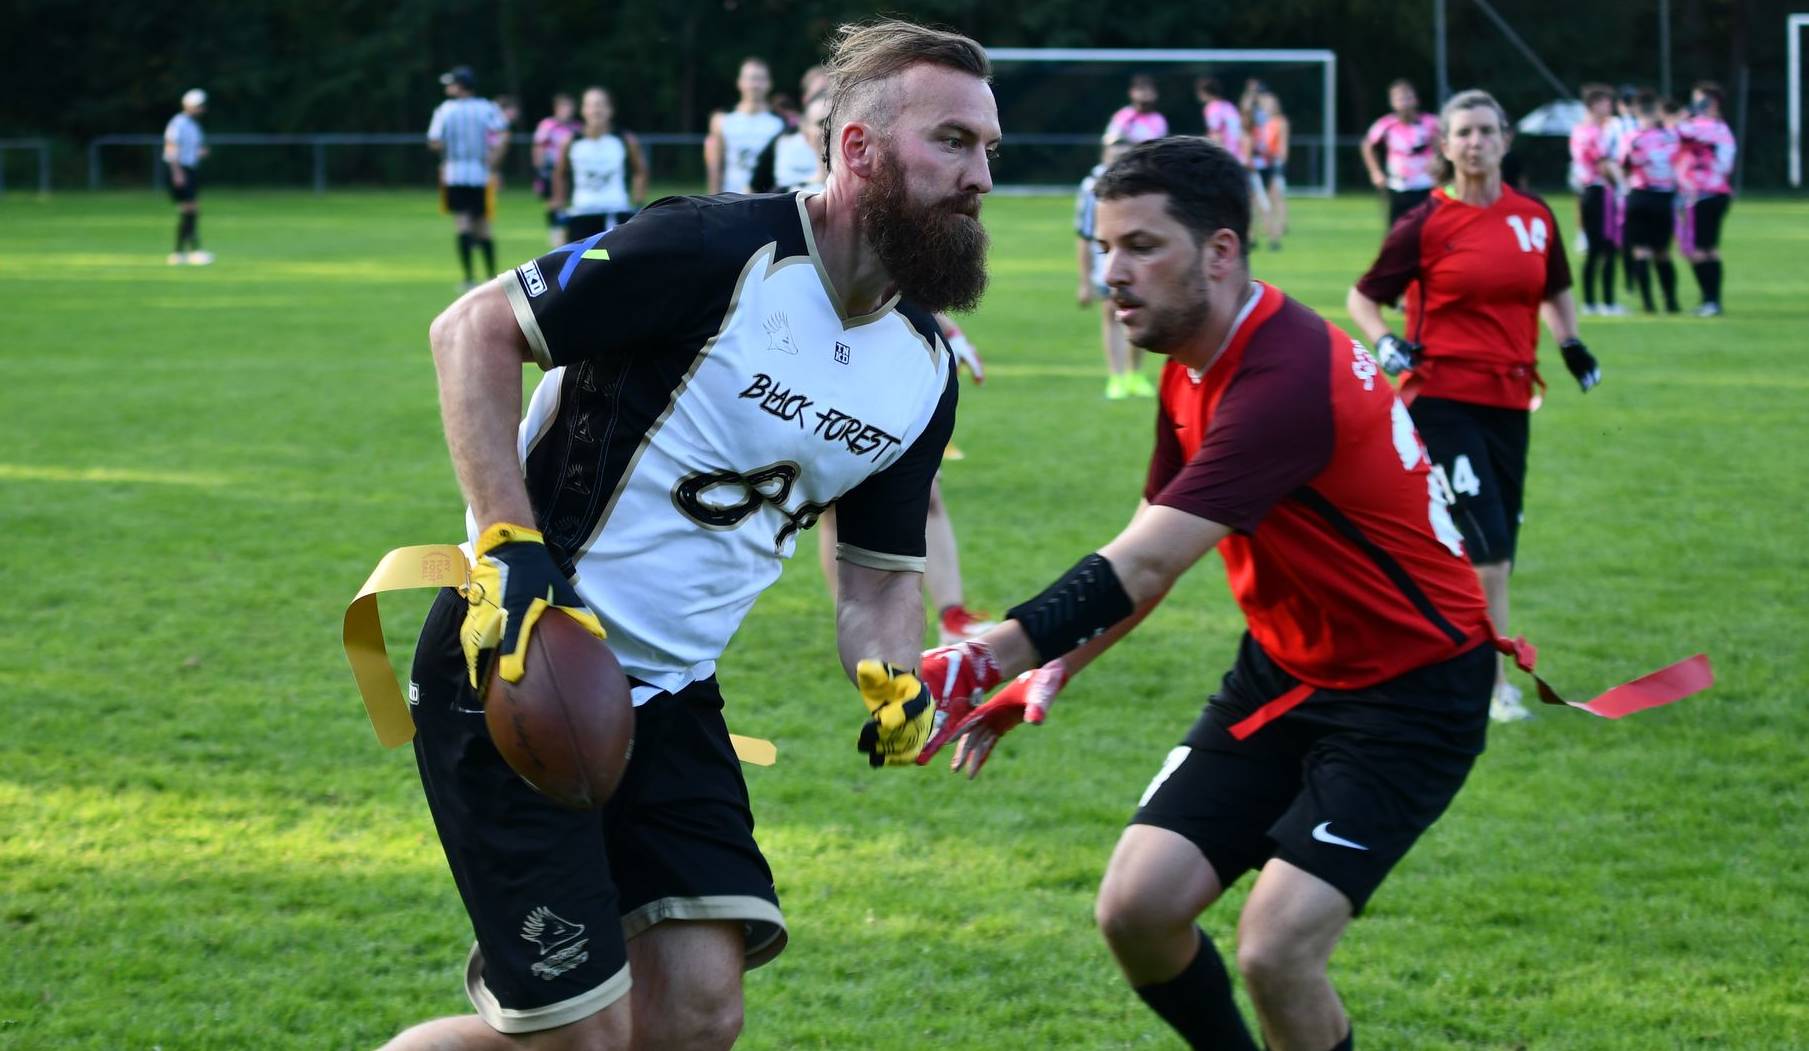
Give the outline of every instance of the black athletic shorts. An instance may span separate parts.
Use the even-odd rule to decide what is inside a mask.
[[[1165,828],[1189,839],[1201,850],[1224,887],[1278,857],[1337,887],[1358,915],[1389,872],[1450,804],[1485,745],[1489,700],[1497,671],[1494,650],[1486,641],[1450,659],[1365,689],[1350,691],[1317,690],[1297,707],[1239,742],[1228,728],[1297,684],[1246,633],[1235,664],[1181,745],[1172,750],[1145,792],[1131,823]]]
[[[485,219],[488,214],[488,200],[485,186],[443,185],[442,190],[443,209],[450,214],[464,214],[476,219]]]
[[[567,212],[565,216],[566,235],[573,242],[589,236],[606,232],[633,216],[634,212],[578,213]]]
[[[1400,191],[1388,190],[1388,221],[1390,228],[1407,212],[1427,200],[1432,192],[1430,188]]]
[[[1656,253],[1668,251],[1673,236],[1676,219],[1674,209],[1675,192],[1635,189],[1628,194],[1623,239],[1629,246],[1649,249]]]
[[[601,814],[570,811],[543,797],[513,773],[491,744],[477,695],[468,683],[458,633],[467,604],[456,591],[442,590],[425,621],[411,672],[410,702],[417,731],[414,746],[429,807],[477,939],[467,965],[466,990],[478,1014],[501,1033],[530,1032],[571,1023],[609,1006],[629,989],[626,941],[665,919],[741,921],[748,968],[763,964],[781,952],[787,937],[769,868],[755,841],[748,793],[721,714],[722,699],[714,678],[652,698],[636,709],[633,755],[619,787]]]
[[[1715,194],[1699,198],[1693,205],[1693,227],[1692,232],[1694,248],[1701,251],[1718,249],[1722,224],[1731,203],[1731,196],[1724,194]]]
[[[1420,396],[1411,401],[1409,412],[1437,471],[1442,471],[1456,500],[1451,513],[1464,538],[1466,549],[1473,563],[1484,564],[1513,560],[1522,518],[1529,440],[1529,415],[1528,411],[1478,405],[1444,398]]]
[[[166,177],[171,201],[178,203],[186,203],[196,200],[199,187],[199,179],[198,168],[176,165],[170,165],[166,163]],[[174,174],[179,170],[184,176],[182,185],[178,186]]]

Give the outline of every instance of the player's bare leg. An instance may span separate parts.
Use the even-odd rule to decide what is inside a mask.
[[[1509,630],[1509,586],[1512,564],[1508,559],[1496,562],[1475,565],[1487,602],[1490,619],[1498,633],[1507,634]],[[1507,681],[1508,666],[1506,656],[1498,657],[1496,681],[1491,702],[1491,718],[1499,722],[1511,722],[1531,718],[1531,713],[1523,704],[1520,691]]]
[[[1240,918],[1237,961],[1258,1014],[1267,1046],[1273,1051],[1326,1051],[1340,1044],[1351,1029],[1349,1020],[1327,974],[1329,959],[1352,915],[1349,901],[1332,885],[1279,858],[1268,861],[1252,890]]]
[[[932,609],[937,612],[939,644],[947,645],[982,634],[997,625],[967,609],[964,603],[964,589],[952,520],[942,496],[939,477],[932,482],[926,527],[926,561],[924,578]]]
[[[668,921],[661,922],[627,942],[633,985],[630,995],[634,1028],[632,1047],[637,1051],[708,1051],[731,1048],[741,1032],[743,1017],[742,979],[745,961],[744,928],[740,922]]]
[[[442,1018],[411,1027],[382,1047],[379,1051],[624,1051],[631,1047],[632,1031],[631,1006],[626,998],[595,1014],[572,1024],[538,1032],[511,1035],[498,1032],[476,1015]]]
[[[819,563],[832,604],[838,599],[838,577],[836,552],[838,532],[834,506],[824,511],[819,518],[816,527],[819,535],[818,548]]]
[[[1256,1048],[1232,997],[1229,979],[1215,945],[1194,925],[1199,914],[1222,894],[1222,885],[1211,864],[1191,841],[1173,831],[1148,825],[1131,825],[1122,833],[1096,900],[1095,913],[1100,929],[1126,978],[1148,1005],[1195,1046],[1209,1046],[1234,1051]]]

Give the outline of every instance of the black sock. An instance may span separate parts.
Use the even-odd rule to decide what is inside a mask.
[[[477,241],[482,250],[485,262],[485,275],[492,275],[496,274],[495,252],[493,239],[486,237]]]
[[[1604,305],[1612,307],[1616,301],[1616,288],[1615,283],[1618,252],[1610,246],[1604,251],[1602,282],[1602,301]]]
[[[1139,997],[1193,1047],[1229,1051],[1259,1051],[1232,996],[1231,981],[1217,950],[1204,931],[1198,931],[1199,945],[1194,958],[1180,974],[1166,982],[1135,988]]]
[[[1648,314],[1655,312],[1650,273],[1650,260],[1635,257],[1630,263],[1630,278],[1634,286],[1641,294],[1645,310]]]
[[[197,215],[193,212],[184,211],[179,214],[179,221],[176,236],[175,249],[178,253],[186,250],[190,244],[196,240]]]
[[[1677,312],[1679,308],[1676,297],[1677,276],[1675,266],[1669,258],[1655,259],[1655,265],[1667,312]]]
[[[1596,284],[1597,272],[1602,261],[1600,250],[1592,243],[1587,250],[1583,271],[1584,303],[1590,307],[1596,304]]]
[[[1711,258],[1700,264],[1699,279],[1703,282],[1704,296],[1706,302],[1720,305],[1723,273],[1722,263],[1719,258]]]
[[[471,254],[474,240],[471,234],[462,232],[457,236],[457,245],[459,257],[467,283],[472,280],[472,265]]]

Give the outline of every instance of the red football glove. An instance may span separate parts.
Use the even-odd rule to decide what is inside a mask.
[[[919,765],[927,764],[937,751],[954,737],[956,727],[980,705],[986,693],[1002,680],[1001,669],[990,648],[980,642],[970,640],[924,652],[918,677],[928,690],[936,706],[933,731],[916,760]]]
[[[953,735],[958,741],[950,769],[957,772],[965,770],[969,779],[976,777],[1000,738],[1021,723],[1042,724],[1055,696],[1068,682],[1068,672],[1063,660],[1057,658],[1036,669],[1022,673],[989,701],[972,712],[956,726]]]

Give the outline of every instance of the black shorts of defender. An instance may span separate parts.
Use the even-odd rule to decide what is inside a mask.
[[[192,202],[196,200],[199,188],[199,176],[197,168],[178,165],[170,165],[166,163],[165,167],[170,199],[179,204]],[[182,177],[179,186],[176,175],[179,171]]]
[[[1188,839],[1201,850],[1224,888],[1272,858],[1282,859],[1337,888],[1359,915],[1387,875],[1454,799],[1486,742],[1488,704],[1495,677],[1495,651],[1485,642],[1451,659],[1354,692],[1319,690],[1283,716],[1239,742],[1228,728],[1297,685],[1246,633],[1234,666],[1180,746],[1173,749],[1146,791],[1130,823],[1164,828]]]
[[[1674,192],[1637,189],[1629,193],[1626,203],[1626,216],[1622,239],[1631,247],[1650,249],[1654,254],[1668,251],[1675,229]]]
[[[1442,472],[1454,497],[1452,517],[1462,533],[1468,555],[1474,564],[1491,564],[1514,559],[1522,517],[1529,442],[1529,415],[1528,411],[1478,405],[1444,398],[1419,396],[1408,409],[1436,470]]]
[[[487,215],[486,186],[443,185],[442,190],[442,199],[445,212],[456,215],[465,215],[475,219],[484,219]]]
[[[761,965],[781,952],[787,937],[768,865],[755,842],[748,793],[721,714],[722,699],[714,679],[652,698],[636,709],[636,740],[623,781],[601,814],[571,811],[549,801],[517,777],[496,752],[486,729],[479,699],[468,683],[458,635],[467,602],[450,588],[441,592],[426,618],[410,675],[416,757],[433,819],[477,939],[467,965],[466,990],[477,1013],[501,1033],[533,1032],[577,1021],[611,1005],[630,989],[626,941],[667,919],[741,922],[748,968]]]
[[[1692,235],[1694,248],[1699,251],[1709,251],[1718,249],[1722,225],[1731,204],[1731,196],[1724,194],[1715,194],[1699,198],[1692,206]]]
[[[1391,228],[1404,214],[1428,199],[1432,192],[1430,188],[1398,191],[1388,190],[1388,223]]]
[[[606,232],[626,221],[633,216],[633,212],[618,212],[588,213],[565,213],[565,228],[567,237],[573,241]]]

